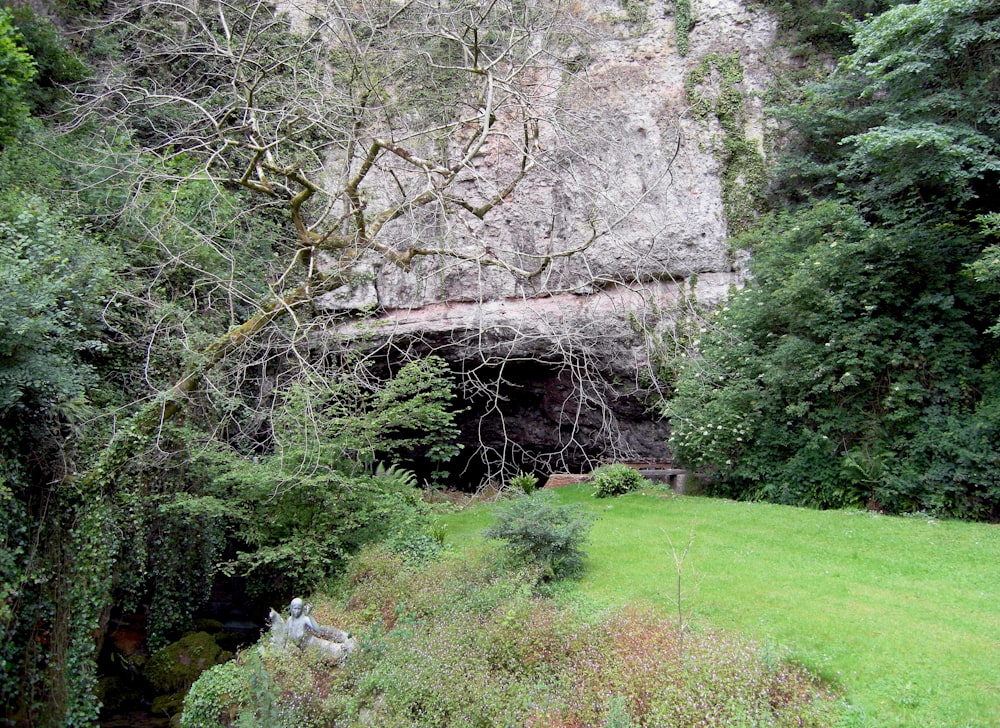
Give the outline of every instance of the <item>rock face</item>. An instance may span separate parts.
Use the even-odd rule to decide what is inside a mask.
[[[495,478],[515,470],[580,470],[612,458],[664,460],[667,426],[648,413],[653,368],[680,317],[716,303],[741,279],[728,247],[720,152],[724,132],[715,116],[695,114],[684,83],[711,57],[738,55],[744,76],[733,86],[743,97],[743,135],[765,147],[761,96],[771,78],[775,24],[769,16],[743,7],[737,0],[694,0],[689,53],[678,53],[672,0],[643,2],[645,21],[625,23],[622,4],[591,1],[580,4],[593,34],[580,42],[580,65],[557,93],[565,95],[560,126],[541,131],[546,160],[472,231],[449,227],[447,233],[471,247],[506,252],[525,264],[556,252],[585,248],[555,260],[541,275],[525,280],[499,270],[428,258],[419,260],[407,271],[372,264],[364,283],[329,294],[322,302],[334,315],[365,307],[380,313],[366,324],[379,345],[419,354],[434,352],[452,362],[468,412],[462,425],[468,441],[465,477]],[[727,81],[709,73],[698,89],[703,97],[722,93]],[[510,164],[499,151],[482,159],[484,165]],[[353,338],[351,324],[330,324],[341,337]]]

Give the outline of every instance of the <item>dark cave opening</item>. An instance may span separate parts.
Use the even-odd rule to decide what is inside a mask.
[[[408,465],[422,481],[471,492],[486,484],[499,485],[518,473],[534,474],[542,485],[552,473],[586,473],[605,462],[615,460],[662,461],[668,459],[666,425],[650,412],[638,396],[597,373],[584,374],[565,364],[530,360],[511,360],[496,366],[478,365],[470,375],[467,362],[451,362],[458,395],[455,402],[462,450],[453,461],[439,465],[415,454]]]

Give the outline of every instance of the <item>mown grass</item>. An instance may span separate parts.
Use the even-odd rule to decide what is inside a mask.
[[[599,500],[585,484],[558,490],[562,502],[583,502],[600,515],[588,546],[587,570],[568,596],[589,600],[601,608],[640,603],[692,624],[734,629],[776,648],[841,688],[852,707],[851,725],[868,727],[982,727],[1000,725],[1000,526],[920,518],[892,518],[860,511],[822,511],[647,492]],[[491,521],[491,506],[485,505],[441,516],[453,545],[473,545]],[[680,576],[681,612],[677,617],[678,560],[687,549]]]

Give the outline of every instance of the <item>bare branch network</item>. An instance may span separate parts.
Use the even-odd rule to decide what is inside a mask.
[[[322,381],[324,365],[313,358],[317,333],[331,330],[315,318],[317,301],[373,280],[379,271],[395,269],[419,288],[445,278],[463,290],[462,299],[480,302],[497,287],[491,271],[518,282],[506,291],[553,293],[573,286],[553,268],[576,260],[582,278],[599,283],[605,274],[580,256],[629,220],[663,186],[672,184],[672,166],[682,145],[679,129],[672,158],[651,173],[652,183],[631,196],[618,193],[600,159],[612,136],[566,89],[586,87],[586,81],[567,70],[599,31],[576,3],[499,0],[489,3],[308,0],[281,3],[189,0],[185,2],[123,3],[109,23],[122,37],[120,53],[84,102],[76,124],[97,120],[142,145],[145,159],[133,160],[135,186],[181,190],[189,183],[214,185],[221,199],[242,188],[255,203],[238,214],[278,220],[268,301],[239,279],[199,279],[191,294],[224,302],[231,312],[230,330],[204,345],[193,344],[182,323],[161,332],[189,351],[187,369],[171,383],[150,381],[159,394],[157,407],[144,415],[143,429],[153,433],[197,392],[227,407],[250,380],[264,389],[245,403],[248,422],[261,422],[275,404],[276,367],[289,377]],[[574,328],[541,343],[577,390],[559,419],[569,424],[564,449],[574,449],[582,410],[600,412],[599,439],[615,442],[615,424],[588,335]],[[559,220],[557,207],[541,237],[547,244],[496,235],[499,211],[538,170],[581,189],[576,204],[590,196],[592,212]],[[648,270],[666,263],[643,251],[641,241],[621,240],[622,251],[637,260],[635,281],[651,280]],[[223,220],[186,232],[225,257],[229,255]],[[148,224],[145,232],[177,265],[197,268],[188,251]],[[483,393],[497,387],[470,369],[462,386]],[[504,404],[495,398],[489,409],[501,413]],[[512,335],[523,340],[537,336],[525,330]]]
[[[344,270],[366,253],[406,269],[419,256],[444,256],[482,266],[494,266],[526,280],[537,276],[554,260],[584,250],[604,231],[595,225],[590,237],[569,248],[518,260],[489,249],[458,246],[446,236],[420,235],[393,224],[402,218],[443,219],[458,214],[479,220],[505,201],[545,155],[539,140],[544,128],[558,122],[555,106],[563,79],[558,54],[573,44],[571,20],[563,3],[319,2],[273,9],[270,2],[127,3],[114,22],[124,28],[123,58],[105,78],[103,88],[90,99],[89,109],[105,118],[129,119],[146,149],[178,163],[176,179],[210,179],[221,185],[236,184],[282,206],[294,226],[295,252],[276,284],[276,293],[300,275],[317,284],[324,276],[314,258],[324,252]]]

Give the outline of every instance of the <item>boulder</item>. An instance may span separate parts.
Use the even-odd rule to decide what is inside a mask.
[[[205,632],[193,632],[187,634],[177,641],[160,649],[150,657],[145,667],[143,674],[147,681],[160,693],[174,692],[189,687],[202,672],[210,667],[227,661],[232,658],[232,653],[221,649],[212,635]]]

